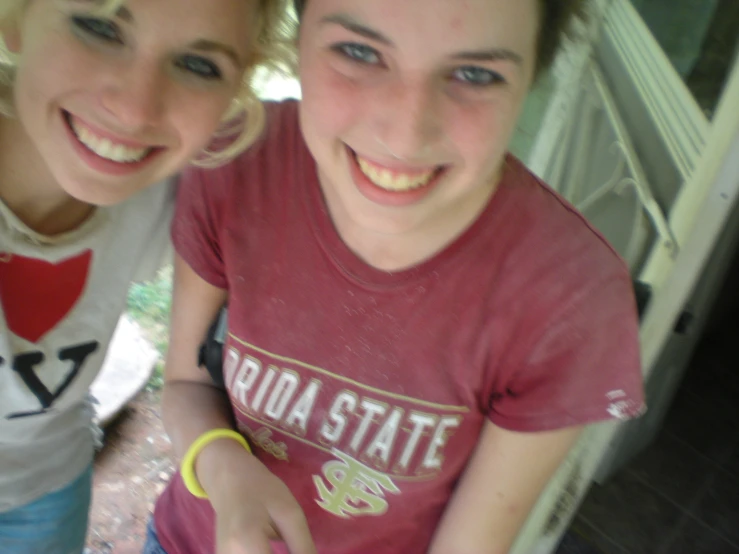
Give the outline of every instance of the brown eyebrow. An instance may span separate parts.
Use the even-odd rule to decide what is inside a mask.
[[[511,50],[500,48],[495,48],[489,50],[462,52],[453,55],[453,59],[458,60],[465,60],[482,62],[501,61],[511,61],[519,65],[523,65],[523,59],[521,55]]]
[[[190,44],[190,47],[196,50],[204,52],[215,52],[223,54],[227,57],[238,67],[242,67],[242,62],[239,56],[234,49],[222,43],[206,39],[200,39]]]
[[[207,53],[215,52],[223,54],[227,57],[238,67],[242,67],[241,59],[234,49],[224,44],[214,41],[206,39],[199,39],[189,45],[192,49]],[[116,13],[117,17],[128,23],[132,23],[134,19],[131,12],[126,6],[122,5],[118,9]]]
[[[335,14],[324,17],[321,21],[322,25],[331,23],[339,25],[349,31],[364,37],[384,44],[390,46],[394,46],[394,43],[388,38],[379,32],[359,23],[351,17],[345,14]],[[511,50],[503,48],[492,48],[494,49],[475,51],[466,51],[454,54],[451,59],[482,62],[501,61],[510,61],[518,65],[523,65],[523,59],[521,55]]]
[[[349,16],[344,14],[335,14],[324,17],[321,21],[322,24],[327,24],[331,23],[339,25],[352,32],[369,39],[385,44],[389,46],[393,46],[393,43],[386,37],[380,33],[361,24]]]

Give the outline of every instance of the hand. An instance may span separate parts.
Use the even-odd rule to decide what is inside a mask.
[[[237,442],[229,440],[218,440],[210,444],[198,455],[197,468],[198,476],[209,497],[216,514],[216,554],[271,554],[270,540],[284,540],[291,554],[317,554],[303,510],[286,485],[266,468],[257,458],[244,450]]]

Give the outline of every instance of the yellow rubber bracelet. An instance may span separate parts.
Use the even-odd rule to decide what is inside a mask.
[[[206,445],[214,441],[223,438],[227,438],[238,441],[250,454],[252,451],[245,438],[239,433],[233,429],[217,428],[206,432],[199,436],[190,446],[182,460],[180,468],[181,476],[184,483],[189,492],[194,496],[198,498],[208,498],[207,494],[200,484],[195,473],[195,464],[196,458]]]

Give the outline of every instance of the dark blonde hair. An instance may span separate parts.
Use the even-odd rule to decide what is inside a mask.
[[[537,77],[551,68],[556,55],[565,39],[575,37],[574,25],[577,20],[585,21],[587,0],[538,0],[540,8],[540,17],[535,69],[535,73]],[[300,19],[307,0],[292,0],[299,19]]]
[[[223,164],[249,147],[261,135],[265,122],[265,110],[254,90],[256,73],[260,68],[292,74],[294,70],[296,58],[294,44],[294,20],[290,13],[290,0],[256,0],[258,4],[251,55],[244,73],[240,90],[222,119],[222,127],[214,138],[214,142],[222,142],[228,145],[215,150],[207,149],[192,163],[202,167],[213,167]],[[15,57],[5,46],[0,32],[0,113],[9,116],[13,114],[12,93],[16,63]],[[0,29],[21,15],[28,0],[0,0]],[[90,7],[90,2],[77,0],[56,0],[61,3],[78,3],[88,7],[93,14],[112,15],[126,0],[98,0]]]

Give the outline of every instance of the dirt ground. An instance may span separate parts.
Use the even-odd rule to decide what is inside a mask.
[[[158,392],[143,391],[128,406],[115,421],[106,428],[104,446],[95,459],[94,487],[86,554],[140,554],[146,534],[146,525],[156,499],[175,469],[169,455],[170,443],[164,431],[160,416]]]

